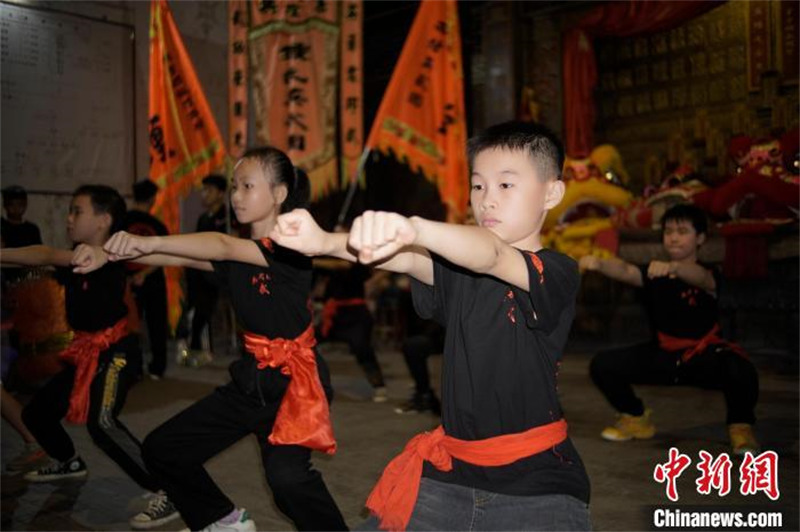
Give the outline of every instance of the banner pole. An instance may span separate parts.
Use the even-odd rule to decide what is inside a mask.
[[[371,152],[371,148],[366,148],[362,153],[355,174],[350,181],[350,184],[347,195],[340,210],[337,220],[337,225],[342,225],[348,213],[352,203],[358,183],[359,177],[362,175],[368,156]]]

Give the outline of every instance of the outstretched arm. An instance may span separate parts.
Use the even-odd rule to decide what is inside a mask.
[[[699,264],[695,263],[652,261],[648,268],[648,277],[653,278],[668,276],[679,278],[689,284],[713,294],[716,290],[716,283],[712,272]]]
[[[267,261],[254,241],[232,237],[222,233],[210,232],[164,236],[144,237],[122,231],[114,234],[104,246],[104,250],[108,253],[111,260],[127,260],[136,259],[139,263],[170,266],[175,265],[197,267],[192,264],[164,264],[162,259],[139,260],[141,256],[168,255],[196,261],[213,261],[230,260],[262,266],[267,266]]]
[[[180,267],[186,267],[206,271],[213,271],[213,267],[210,261],[197,260],[178,256],[154,253],[150,255],[140,257],[130,262],[151,266]]]
[[[53,248],[48,246],[39,245],[16,248],[3,248],[0,251],[0,262],[4,265],[37,266],[44,266],[48,265],[57,266],[69,266],[72,256],[72,251]]]
[[[322,230],[307,210],[297,209],[291,212],[281,215],[270,237],[278,244],[309,256],[329,256],[353,262],[359,262],[358,252],[349,242],[355,230],[360,234],[360,217],[355,221],[351,233],[330,233]],[[433,284],[433,268],[429,253],[419,246],[407,245],[400,248],[392,255],[369,261],[377,268],[398,273],[407,273],[428,284]]]
[[[359,261],[367,263],[381,261],[391,257],[395,260],[400,259],[397,252],[407,252],[403,263],[410,268],[406,270],[394,270],[409,274],[427,284],[433,283],[432,263],[429,252],[440,256],[452,263],[474,272],[495,277],[527,291],[529,290],[529,275],[525,260],[520,252],[486,229],[478,227],[436,222],[417,217],[408,218],[394,213],[368,211],[354,221],[349,244],[359,252]]]
[[[77,247],[72,254],[71,263],[74,267],[73,272],[85,274],[96,270],[105,265],[109,260],[109,254],[101,248],[96,246],[91,246],[82,244]],[[201,270],[212,271],[213,267],[209,261],[202,261],[175,256],[162,254],[153,254],[135,258],[132,262],[153,266],[165,266],[188,267]]]
[[[638,287],[643,287],[643,281],[641,271],[635,266],[619,259],[603,259],[592,255],[588,255],[581,258],[579,262],[580,271],[596,271],[612,279]]]

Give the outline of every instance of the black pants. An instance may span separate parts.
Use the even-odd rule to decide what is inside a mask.
[[[319,472],[312,468],[309,449],[297,446],[273,446],[267,441],[289,379],[273,369],[256,370],[252,357],[248,356],[232,365],[233,382],[223,386],[166,422],[151,433],[144,441],[144,457],[149,469],[161,484],[191,530],[201,529],[229,514],[236,506],[216,485],[203,466],[205,462],[247,435],[255,434],[262,451],[262,464],[277,507],[292,520],[298,530],[347,530],[346,525]],[[323,385],[329,391],[329,375],[322,359],[318,355],[317,360]],[[254,387],[248,378],[252,373],[258,381]]]
[[[139,314],[146,323],[152,357],[148,370],[152,374],[163,377],[167,362],[167,348],[168,326],[166,281],[163,269],[158,269],[147,276],[141,286],[132,286],[133,292],[135,297]]]
[[[213,273],[189,270],[187,274],[187,283],[189,307],[195,310],[191,326],[191,333],[190,348],[196,350],[202,349],[202,332],[208,326],[209,346],[213,351],[213,340],[211,322],[219,297],[219,288],[213,280]]]
[[[680,353],[663,351],[654,343],[646,343],[599,353],[591,360],[590,373],[593,381],[614,408],[619,412],[637,416],[644,412],[643,402],[633,392],[632,384],[682,385],[719,390],[724,393],[727,410],[727,423],[755,423],[754,409],[758,398],[759,389],[758,376],[754,365],[748,360],[721,346],[712,346],[702,353],[696,355],[687,363],[680,363]]]
[[[427,361],[428,357],[436,351],[435,341],[430,337],[425,335],[416,335],[408,338],[403,342],[402,349],[404,359],[415,384],[415,389],[417,393],[425,393],[431,390],[429,373]]]
[[[373,387],[383,387],[385,384],[381,368],[378,362],[372,343],[372,335],[374,320],[366,305],[356,305],[341,307],[336,314],[329,335],[325,340],[346,342]]]
[[[140,443],[119,420],[118,416],[124,404],[129,388],[136,380],[141,364],[135,345],[130,344],[134,339],[129,336],[100,355],[98,367],[90,388],[90,401],[87,428],[93,441],[136,482],[145,489],[155,491],[157,487],[142,460]],[[76,453],[74,445],[61,423],[68,410],[75,372],[74,366],[69,366],[54,377],[37,393],[23,410],[22,417],[25,424],[41,446],[52,458],[61,461],[70,460]]]
[[[420,393],[425,393],[431,390],[427,359],[433,354],[442,352],[444,341],[444,329],[433,321],[420,319],[413,317],[409,327],[409,333],[401,348],[407,366],[415,384],[415,392]],[[409,312],[414,312],[412,308]]]

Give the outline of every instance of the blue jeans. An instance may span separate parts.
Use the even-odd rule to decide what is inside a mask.
[[[407,530],[428,531],[520,530],[531,531],[587,531],[591,529],[588,505],[576,498],[565,494],[558,494],[535,496],[511,496],[422,478],[419,493]],[[372,516],[359,526],[357,530],[379,530],[377,517]]]

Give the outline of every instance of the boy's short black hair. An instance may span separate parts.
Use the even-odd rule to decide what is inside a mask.
[[[104,185],[89,184],[78,187],[73,193],[73,198],[84,195],[90,198],[95,213],[103,214],[108,213],[112,220],[109,235],[124,229],[125,219],[127,210],[124,200],[117,190],[111,187]]]
[[[564,150],[563,145],[556,135],[548,128],[540,124],[516,121],[509,121],[492,126],[470,139],[467,148],[470,169],[477,155],[485,150],[494,149],[522,150],[529,154],[539,168],[542,179],[560,179],[564,162]]]
[[[693,204],[686,203],[682,203],[673,206],[665,212],[661,219],[662,233],[668,221],[676,221],[674,222],[686,221],[690,222],[698,235],[703,234],[707,234],[708,224],[706,214],[698,207]]]
[[[209,185],[215,187],[222,192],[225,192],[227,188],[227,181],[226,177],[219,174],[211,174],[202,179],[202,185]]]
[[[26,190],[22,187],[18,185],[11,185],[2,189],[2,201],[4,206],[15,200],[20,200],[27,201],[27,194]]]
[[[134,184],[133,191],[134,200],[139,203],[143,203],[149,201],[155,197],[159,189],[157,185],[147,178]]]

